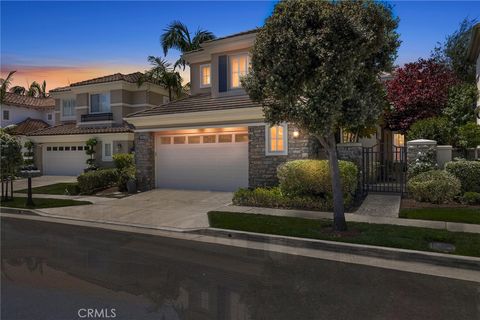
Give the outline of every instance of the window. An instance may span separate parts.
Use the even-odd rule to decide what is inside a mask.
[[[90,95],[90,113],[106,113],[111,111],[110,106],[110,94],[108,93],[101,93],[99,94],[94,94]]]
[[[200,65],[200,86],[201,88],[210,87],[211,81],[211,69],[210,64],[203,64],[205,65]]]
[[[76,100],[74,99],[65,99],[63,100],[62,101],[62,109],[61,111],[62,117],[66,118],[70,118],[75,117],[75,110]]]
[[[51,147],[47,147],[47,151],[51,151],[53,149]]]
[[[231,143],[232,141],[232,134],[220,134],[218,137],[218,142],[221,143]]]
[[[70,151],[70,146],[66,146],[65,149],[65,151]]]
[[[103,142],[102,155],[102,160],[105,161],[112,161],[112,142]]]
[[[9,110],[3,110],[3,120],[10,120],[9,114]]]
[[[215,143],[216,141],[216,135],[207,135],[203,136],[203,143]]]
[[[200,138],[202,137],[198,136],[189,136],[188,139],[188,144],[199,144],[200,142]]]
[[[63,148],[65,147],[62,146],[58,147],[59,152],[60,151],[63,151],[65,149]]]
[[[242,133],[240,134],[235,134],[235,142],[248,142],[248,133]]]
[[[57,151],[59,149],[57,147],[53,147],[52,149],[53,151]]]
[[[161,137],[160,139],[160,143],[163,144],[171,144],[171,137]]]
[[[230,88],[234,89],[235,88],[240,88],[241,86],[240,79],[247,74],[248,66],[248,55],[246,54],[241,54],[243,55],[232,56],[229,58],[230,64]]]
[[[269,155],[287,155],[287,125],[285,124],[283,125],[273,126],[271,127],[267,126],[266,129],[267,134],[266,135],[266,145],[268,146],[266,154]]]
[[[174,144],[185,144],[185,136],[177,136],[173,138]]]
[[[53,115],[50,113],[48,114],[47,115],[47,120],[50,121],[53,119]]]
[[[393,135],[393,145],[399,147],[400,147],[404,146],[405,142],[405,136],[403,134],[395,133]]]
[[[77,147],[78,151],[83,151],[83,149],[84,151],[83,146],[79,146]]]
[[[392,146],[393,158],[395,161],[399,161],[403,160],[405,152],[403,152],[403,148],[401,148],[405,146],[405,137],[403,134],[397,133],[393,133],[393,144]]]
[[[71,149],[72,151],[76,151],[77,147],[75,146],[71,146]]]

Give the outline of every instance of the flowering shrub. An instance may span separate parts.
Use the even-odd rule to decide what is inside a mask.
[[[408,170],[408,174],[409,178],[416,176],[420,173],[436,169],[438,168],[433,150],[429,149],[430,150],[418,152],[415,162],[409,164]]]
[[[423,202],[438,203],[443,203],[452,201],[461,191],[461,185],[460,180],[453,175],[443,170],[432,170],[420,173],[409,180],[407,186],[408,190],[412,195],[415,200]]]

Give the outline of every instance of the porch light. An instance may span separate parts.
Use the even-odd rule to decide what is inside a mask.
[[[298,129],[294,129],[293,133],[293,137],[296,138],[300,137],[299,136],[299,132]]]

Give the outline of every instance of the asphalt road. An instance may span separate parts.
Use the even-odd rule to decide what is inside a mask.
[[[480,319],[480,283],[464,281],[386,269],[249,249],[245,249],[151,236],[40,222],[2,219],[1,267],[2,275],[1,300],[1,319],[181,319],[357,319],[418,319],[427,320]]]

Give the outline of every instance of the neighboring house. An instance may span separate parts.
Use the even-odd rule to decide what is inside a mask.
[[[476,71],[477,87],[480,93],[480,23],[477,23],[472,30],[472,35],[468,55],[469,60],[476,63]],[[477,116],[477,122],[480,126],[480,111]],[[478,102],[477,104],[480,108],[480,94],[479,95]]]
[[[53,125],[55,121],[54,118],[54,111],[55,103],[53,99],[47,98],[37,98],[6,92],[4,97],[4,101],[1,105],[1,127],[4,128],[11,125],[18,125],[28,119],[37,120],[42,122],[47,125]],[[29,129],[25,127],[22,130],[23,133],[28,133],[23,130]],[[35,129],[35,127],[30,126],[30,129]]]
[[[69,86],[54,89],[49,92],[55,103],[54,126],[30,133],[28,137],[36,144],[35,152],[36,164],[45,175],[77,175],[83,172],[86,167],[87,156],[85,151],[87,139],[94,138],[98,140],[95,157],[97,167],[113,167],[113,153],[126,153],[133,150],[133,130],[123,119],[127,114],[153,107],[168,101],[168,93],[163,87],[147,82],[139,87],[136,83],[142,74],[139,72],[130,74],[115,74],[75,83]]]
[[[293,126],[286,124],[271,127],[265,123],[262,108],[257,104],[251,101],[241,85],[240,78],[248,72],[249,64],[249,51],[254,43],[257,30],[253,30],[205,42],[201,45],[201,49],[186,53],[184,57],[190,66],[191,96],[130,115],[124,119],[135,126],[135,145],[138,185],[141,189],[162,188],[199,189],[232,191],[240,187],[269,186],[275,184],[277,166],[288,160],[306,158],[314,152],[311,141],[307,138],[301,136]]]

